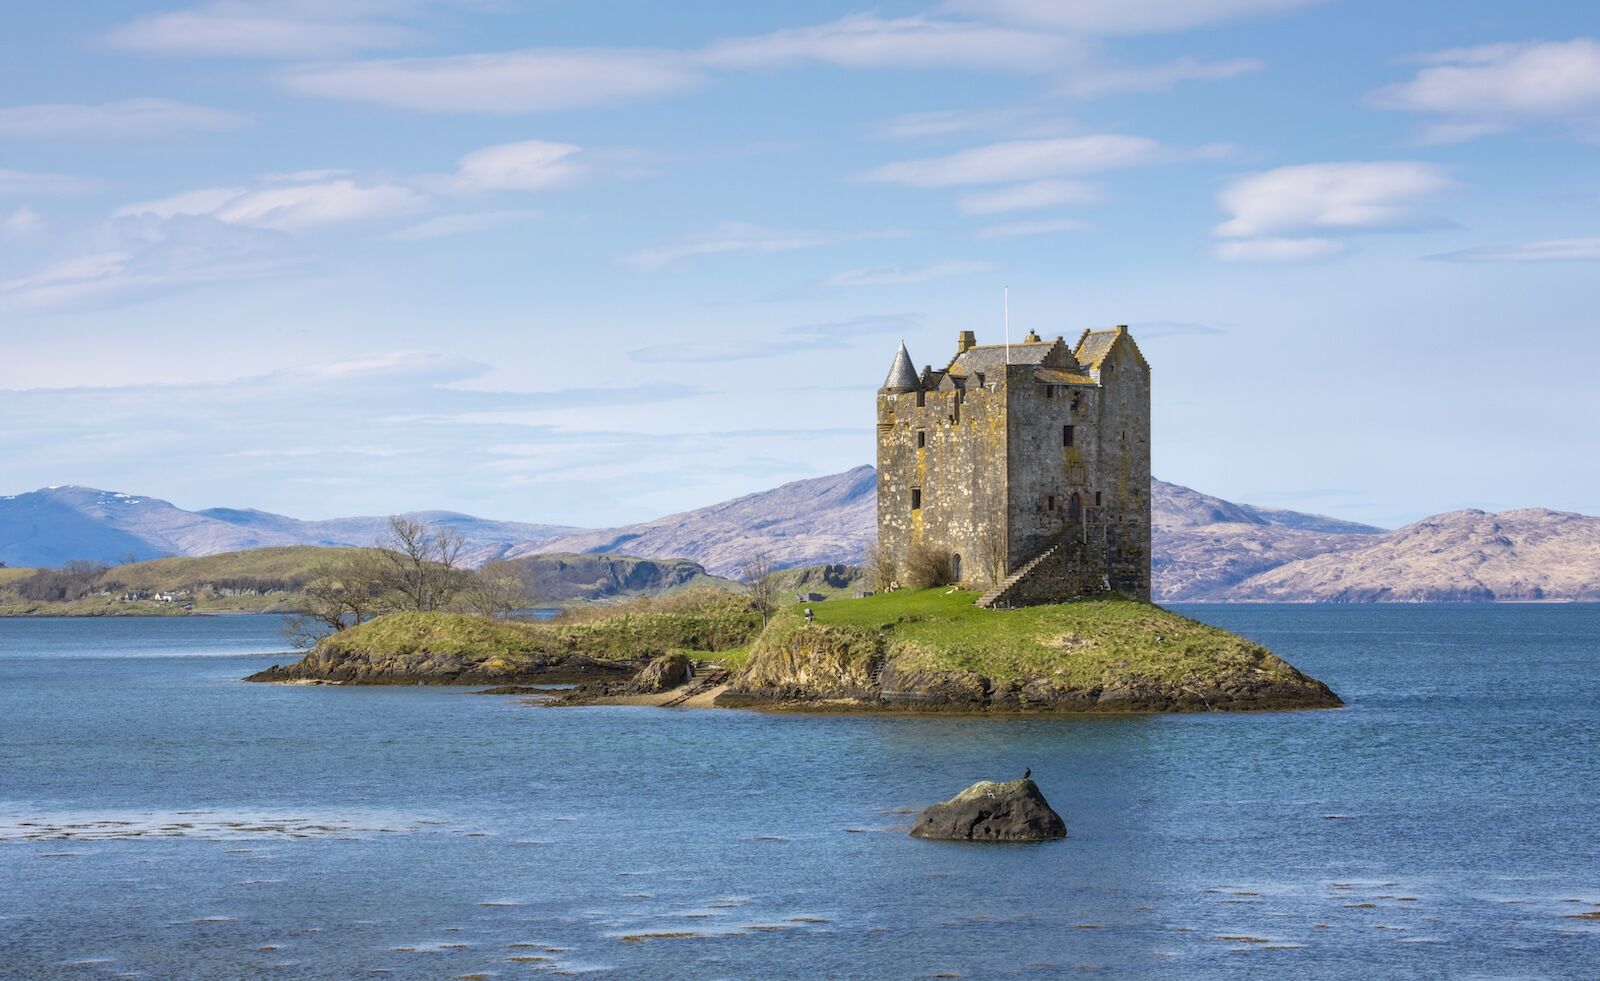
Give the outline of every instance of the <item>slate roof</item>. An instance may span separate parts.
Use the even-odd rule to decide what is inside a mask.
[[[1119,338],[1125,338],[1137,360],[1147,368],[1149,367],[1125,326],[1120,326],[1110,331],[1085,331],[1079,340],[1075,353],[1078,361],[1086,367],[1098,371],[1103,361],[1109,354]]]
[[[881,391],[913,391],[920,388],[919,378],[905,345],[902,341]]]
[[[1046,384],[1065,385],[1096,385],[1094,378],[1086,373],[1050,368],[1041,368],[1036,370],[1034,376],[1036,381]]]
[[[959,375],[978,373],[991,374],[999,371],[1007,362],[1006,345],[976,345],[956,355],[948,369],[951,373]],[[1044,363],[1047,357],[1056,346],[1056,341],[1024,342],[1010,344],[1010,365],[1039,365]],[[1070,360],[1071,352],[1063,345],[1062,352]]]

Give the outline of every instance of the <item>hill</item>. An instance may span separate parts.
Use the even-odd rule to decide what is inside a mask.
[[[1246,579],[1229,590],[1229,599],[1253,601],[1338,602],[1424,602],[1574,600],[1600,601],[1600,518],[1531,507],[1494,514],[1478,510],[1465,510],[1429,517],[1357,547],[1289,562]]]
[[[1153,597],[1162,602],[1231,600],[1235,586],[1255,575],[1307,557],[1334,554],[1370,545],[1385,529],[1317,515],[1234,503],[1157,479],[1152,482],[1153,564]]]
[[[513,552],[608,552],[656,558],[683,557],[702,563],[712,574],[736,576],[739,564],[753,552],[766,552],[779,567],[790,567],[826,563],[859,563],[876,535],[876,481],[873,467],[863,466],[838,474],[788,483],[774,489],[644,523],[571,535]]]
[[[111,563],[168,556],[199,556],[261,548],[303,545],[331,547],[370,546],[383,537],[388,517],[361,517],[306,521],[255,510],[220,509],[187,511],[159,498],[65,485],[0,498],[0,562],[14,566],[58,567],[73,559]],[[475,564],[501,556],[512,548],[575,532],[572,527],[497,521],[446,511],[421,511],[410,516],[459,531],[470,543],[467,558]]]

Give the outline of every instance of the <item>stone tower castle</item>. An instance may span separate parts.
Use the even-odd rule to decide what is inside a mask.
[[[902,573],[914,548],[948,556],[954,580],[983,592],[981,606],[1017,606],[1060,601],[1109,590],[1148,601],[1151,587],[1150,368],[1126,327],[1084,332],[1073,348],[1060,337],[1048,342],[1033,333],[1010,347],[977,344],[973,332],[960,332],[956,354],[944,369],[917,372],[903,342],[877,398],[878,531],[880,547]]]

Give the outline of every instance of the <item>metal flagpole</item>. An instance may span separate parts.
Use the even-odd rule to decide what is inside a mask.
[[[1005,363],[1009,365],[1010,361],[1009,320],[1009,286],[1003,286],[1003,304],[1004,320],[1005,342]]]

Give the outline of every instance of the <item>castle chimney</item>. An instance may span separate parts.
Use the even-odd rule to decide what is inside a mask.
[[[958,336],[958,354],[966,351],[971,348],[976,346],[975,332],[971,331],[961,331]]]
[[[1026,343],[1040,343],[1042,340],[1036,331],[1030,330],[1023,341]]]

